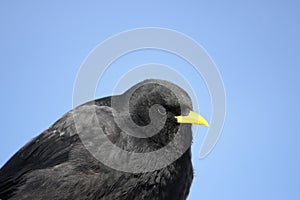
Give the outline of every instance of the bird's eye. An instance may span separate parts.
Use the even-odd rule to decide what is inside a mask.
[[[167,114],[166,113],[166,109],[162,106],[158,106],[158,112],[163,115]]]

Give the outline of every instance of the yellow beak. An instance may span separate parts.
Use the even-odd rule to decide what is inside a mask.
[[[188,116],[178,116],[174,117],[176,118],[178,123],[184,123],[197,124],[205,126],[206,126],[210,125],[208,123],[202,116],[195,112],[191,111],[190,112]]]

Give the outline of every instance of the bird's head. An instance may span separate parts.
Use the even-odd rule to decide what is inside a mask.
[[[133,132],[139,134],[137,137],[144,138],[150,138],[156,141],[162,142],[163,144],[167,143],[172,139],[179,129],[180,124],[190,130],[191,124],[198,124],[208,126],[208,122],[201,116],[193,111],[192,106],[192,102],[188,94],[183,89],[172,83],[163,80],[149,79],[151,80],[146,80],[135,85],[123,94],[116,105],[123,105],[127,102],[128,106],[123,106],[119,109],[124,109],[123,112],[127,113],[125,119],[131,119],[130,121],[126,120],[124,124],[132,127]],[[188,131],[190,135],[191,139],[191,131]]]

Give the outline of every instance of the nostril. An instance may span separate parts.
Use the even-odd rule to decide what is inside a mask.
[[[181,115],[185,116],[188,115],[191,110],[188,106],[182,105],[181,108]]]

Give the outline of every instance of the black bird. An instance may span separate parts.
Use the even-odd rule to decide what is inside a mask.
[[[28,143],[15,154],[0,170],[0,199],[5,200],[94,200],[98,199],[127,200],[159,200],[163,199],[180,200],[187,198],[193,177],[193,170],[191,160],[191,151],[190,147],[192,140],[191,124],[208,125],[204,118],[192,111],[192,103],[187,93],[176,85],[166,81],[153,79],[144,81],[134,86],[121,95],[102,98],[81,105],[67,113],[50,127]],[[166,151],[165,157],[147,157],[148,154],[162,149],[174,141],[171,151]],[[149,165],[140,166],[129,161],[135,155],[143,155]],[[128,153],[124,158],[112,149],[107,149],[107,141]],[[98,132],[104,133],[104,137],[97,136]],[[180,134],[179,140],[174,139]],[[122,164],[114,165],[115,161]],[[106,163],[113,163],[111,167]],[[92,146],[95,151],[91,150]]]

